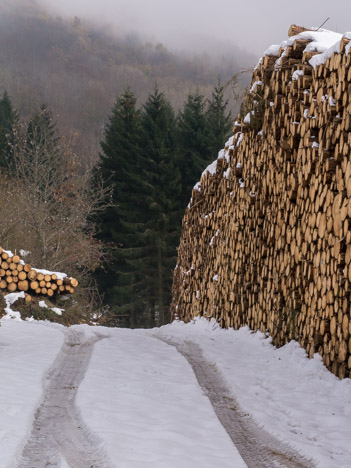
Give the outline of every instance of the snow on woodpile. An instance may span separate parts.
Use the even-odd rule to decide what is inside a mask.
[[[238,328],[244,325],[271,335],[275,344],[280,346],[295,338],[307,351],[311,357],[318,351],[326,366],[341,378],[351,375],[351,298],[351,159],[351,33],[339,34],[324,30],[308,29],[293,25],[289,31],[289,37],[279,45],[268,48],[254,70],[251,88],[245,100],[243,114],[236,119],[231,137],[217,159],[203,174],[192,195],[192,200],[185,215],[177,268],[174,274],[172,315],[187,321],[198,315],[216,319],[224,327]],[[194,270],[192,275],[185,275],[191,264]]]
[[[21,295],[27,302],[31,302],[31,294],[46,295],[50,297],[56,294],[68,293],[73,294],[75,289],[78,285],[78,281],[74,278],[70,278],[64,273],[38,269],[34,268],[22,260],[19,255],[14,254],[10,251],[4,250],[0,246],[0,289],[7,292],[12,293],[19,291]]]

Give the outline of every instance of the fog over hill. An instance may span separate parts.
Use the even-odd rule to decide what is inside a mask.
[[[218,75],[224,83],[228,82],[227,93],[232,111],[237,112],[238,104],[234,98],[234,91],[230,81],[234,74],[255,64],[256,57],[232,47],[222,48],[216,40],[211,45],[218,53],[212,53],[210,46],[199,54],[188,49],[186,53],[173,52],[159,42],[146,41],[145,36],[131,32],[124,26],[118,32],[84,17],[85,8],[81,17],[60,16],[52,9],[46,10],[47,2],[40,6],[33,0],[0,0],[0,92],[7,90],[21,115],[26,117],[43,103],[48,104],[54,112],[60,128],[69,138],[74,149],[93,159],[96,155],[105,122],[117,95],[129,86],[135,91],[140,106],[156,83],[164,91],[176,110],[181,108],[187,95],[198,89],[204,96],[209,96]],[[239,75],[242,89],[248,82],[249,74]]]
[[[339,0],[332,9],[330,0],[296,0],[292,2],[276,0],[241,2],[230,0],[147,0],[65,0],[38,0],[44,5],[62,14],[93,19],[96,22],[109,24],[117,31],[133,31],[158,41],[162,41],[167,47],[198,52],[211,49],[215,45],[214,53],[229,47],[239,47],[259,55],[271,44],[276,44],[285,39],[290,24],[294,23],[309,27],[318,27],[328,18],[326,28],[342,33],[350,30],[351,1],[347,0]]]

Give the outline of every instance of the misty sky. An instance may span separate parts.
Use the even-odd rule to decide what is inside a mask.
[[[341,32],[351,31],[351,0],[278,0],[167,0],[38,0],[43,4],[49,6],[62,15],[85,17],[112,25],[122,32],[138,33],[154,42],[159,41],[171,48],[194,50],[219,47],[221,42],[227,45],[234,43],[242,49],[252,52],[258,56],[271,44],[280,42],[286,38],[289,26],[293,23],[308,27],[321,25],[327,17],[331,17],[324,27]]]

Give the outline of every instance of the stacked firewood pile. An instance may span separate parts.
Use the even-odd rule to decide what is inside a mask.
[[[52,296],[56,294],[68,293],[73,294],[78,284],[77,279],[65,277],[66,275],[58,273],[54,273],[33,269],[31,265],[27,264],[18,256],[5,251],[0,246],[0,289],[9,292],[24,291],[26,301],[30,302],[32,298],[32,294]]]
[[[222,326],[238,328],[245,325],[271,335],[275,345],[280,346],[292,339],[297,340],[312,357],[318,351],[328,369],[341,378],[351,377],[351,138],[351,51],[348,38],[344,37],[330,50],[320,55],[317,47],[307,47],[319,33],[314,31],[314,38],[307,31],[293,37],[272,55],[268,54],[261,59],[253,74],[251,90],[246,101],[246,114],[238,117],[234,125],[234,135],[220,154],[216,166],[204,172],[200,182],[194,188],[191,201],[183,221],[183,230],[174,277],[172,316],[187,321],[198,315],[217,319]],[[300,32],[302,28],[291,27],[290,36]]]

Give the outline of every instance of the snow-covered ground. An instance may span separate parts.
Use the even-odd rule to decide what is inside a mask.
[[[220,329],[215,322],[198,320],[186,325],[180,322],[153,330],[136,330],[78,327],[87,337],[96,332],[108,336],[96,343],[88,369],[77,393],[77,405],[86,424],[101,442],[110,459],[119,467],[133,468],[218,467],[242,467],[246,466],[215,414],[207,398],[200,388],[190,365],[174,348],[159,340],[156,336],[176,342],[191,341],[200,346],[206,360],[216,366],[243,410],[252,414],[255,420],[278,438],[291,444],[301,453],[314,459],[320,468],[349,468],[351,464],[351,379],[340,381],[326,370],[318,357],[310,361],[298,344],[292,343],[278,350],[260,333],[252,333],[246,328],[237,331]],[[42,389],[48,369],[52,366],[63,342],[65,327],[43,323],[3,320],[0,330],[0,468],[14,468],[31,429],[31,422],[42,395]],[[68,468],[66,462],[62,458],[62,468]]]
[[[119,468],[180,468],[246,467],[241,458],[224,429],[219,422],[207,398],[203,395],[191,368],[184,359],[175,349],[145,333],[128,330],[115,329],[110,332],[110,338],[101,341],[95,345],[95,351],[85,379],[79,388],[77,401],[83,416],[92,430],[105,442],[107,451],[111,459],[116,462]]]
[[[19,457],[27,437],[30,432],[34,413],[42,398],[42,382],[53,363],[63,343],[63,334],[53,326],[34,322],[21,322],[10,320],[2,320],[2,325],[0,329],[0,468],[15,468],[15,460]]]
[[[200,319],[188,324],[181,322],[175,322],[158,330],[157,334],[170,337],[174,340],[191,340],[200,345],[206,359],[216,365],[244,411],[251,413],[255,420],[278,438],[289,443],[298,449],[301,453],[314,459],[320,468],[351,468],[351,379],[341,381],[326,369],[319,354],[310,360],[299,344],[293,341],[278,350],[272,345],[270,338],[266,338],[264,334],[251,332],[247,327],[237,331],[221,329],[216,322]]]

